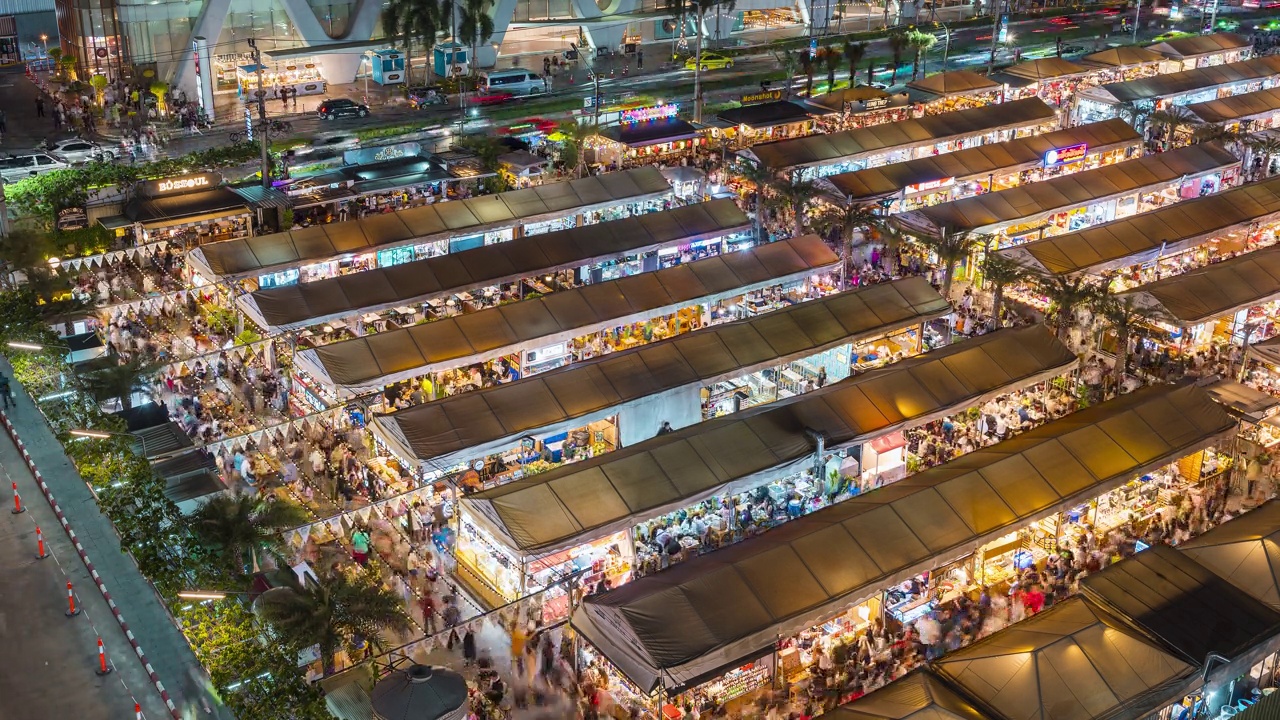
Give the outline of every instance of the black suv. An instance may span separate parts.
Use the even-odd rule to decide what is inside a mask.
[[[322,119],[333,120],[339,117],[352,116],[363,118],[369,116],[369,107],[349,99],[325,99],[317,109],[318,116]]]

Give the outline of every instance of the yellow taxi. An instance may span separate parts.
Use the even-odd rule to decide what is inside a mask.
[[[716,53],[708,52],[703,52],[701,58],[700,64],[696,56],[686,60],[685,67],[688,70],[694,70],[700,65],[703,71],[715,69],[724,69],[733,67],[733,62],[732,58]]]

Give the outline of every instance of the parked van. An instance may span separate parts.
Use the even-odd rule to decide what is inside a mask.
[[[541,76],[529,70],[515,68],[504,70],[485,72],[481,74],[480,83],[480,89],[493,93],[504,92],[517,96],[534,95],[545,92],[545,85]]]

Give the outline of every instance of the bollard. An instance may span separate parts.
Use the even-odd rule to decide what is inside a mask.
[[[111,669],[108,667],[102,639],[99,637],[97,640],[97,644],[99,660],[99,669],[95,672],[100,676],[104,676],[110,673]]]
[[[45,549],[44,541],[41,529],[37,525],[36,530],[36,534],[38,545],[37,559],[44,559],[49,556]]]
[[[67,592],[68,596],[69,610],[65,613],[67,617],[73,617],[79,614],[80,610],[76,606],[72,584],[69,580],[67,583]]]
[[[17,487],[16,481],[12,481],[12,487],[14,499],[14,509],[10,511],[13,514],[20,514],[25,512],[25,508],[22,506],[20,496]]]
[[[135,712],[136,720],[143,720],[143,716],[140,704],[135,702]]]

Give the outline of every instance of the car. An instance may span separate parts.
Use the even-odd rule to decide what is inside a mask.
[[[479,106],[486,106],[503,104],[509,101],[515,97],[512,93],[503,91],[504,92],[489,92],[477,93],[472,99],[472,104]]]
[[[407,90],[408,99],[410,107],[414,109],[420,109],[427,106],[434,105],[443,105],[448,104],[448,98],[442,87],[437,85],[430,86],[414,87]]]
[[[71,165],[45,152],[31,152],[0,158],[0,182],[11,183],[57,170],[70,168]]]
[[[875,81],[868,83],[859,83],[858,87],[870,87],[879,90],[887,91],[890,86],[886,83]]]
[[[111,162],[116,158],[114,152],[105,149],[97,143],[79,138],[71,138],[45,144],[46,148],[51,154],[69,164],[76,165],[94,161]]]
[[[1065,56],[1075,54],[1083,53],[1087,50],[1084,46],[1072,44],[1064,44],[1061,49],[1061,54]]]
[[[709,52],[702,53],[700,63],[696,56],[688,59],[685,63],[685,69],[690,70],[696,69],[700,66],[703,71],[714,69],[723,69],[732,68],[734,64],[732,58],[717,53]]]
[[[1048,19],[1048,23],[1055,25],[1066,25],[1073,24],[1073,22],[1069,17],[1065,16],[1059,16]]]
[[[354,117],[365,118],[370,114],[368,106],[349,99],[341,98],[337,99],[325,99],[316,110],[320,119],[333,120],[339,117]]]
[[[1116,7],[1108,7],[1099,11],[1104,15],[1116,15],[1121,13],[1121,9]]]

